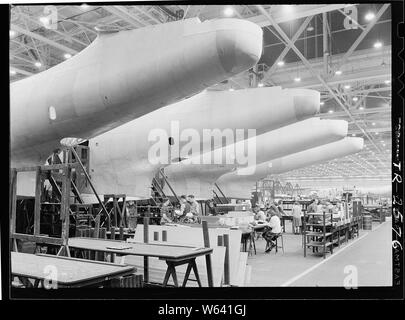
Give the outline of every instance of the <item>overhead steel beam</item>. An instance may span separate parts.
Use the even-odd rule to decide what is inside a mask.
[[[61,44],[44,37],[38,34],[25,29],[20,27],[20,26],[13,24],[11,24],[10,27],[11,29],[23,34],[27,35],[35,39],[43,42],[66,53],[75,54],[77,54],[79,51],[76,50],[65,46]]]
[[[54,29],[49,29],[53,32],[60,35],[65,38],[66,41],[71,42],[73,41],[85,47],[87,47],[88,44],[85,43],[80,40],[75,38],[72,36]],[[31,17],[24,13],[20,12],[19,15],[20,15],[26,19],[42,27],[43,25],[40,21]]]
[[[359,115],[364,115],[380,113],[390,113],[392,108],[388,107],[380,107],[378,108],[372,108],[361,110],[352,111],[352,116]],[[335,112],[331,114],[329,113],[322,113],[318,115],[322,118],[327,118],[329,119],[342,117],[347,116],[347,112],[341,111],[343,112]]]
[[[274,18],[274,22],[281,23],[286,22],[320,14],[324,12],[329,12],[338,10],[352,5],[348,4],[334,4],[332,5],[313,5],[297,6],[295,11],[291,12],[288,14],[282,13],[284,12],[275,13]],[[247,18],[245,19],[257,24],[262,27],[265,27],[271,25],[266,16],[267,15],[261,14],[263,15],[258,15],[254,17]]]
[[[143,26],[148,26],[149,24],[135,16],[130,12],[129,11],[125,6],[114,6],[117,10],[121,12],[125,15],[132,19]]]
[[[378,12],[373,20],[367,26],[356,40],[345,54],[342,59],[339,63],[339,67],[343,66],[346,62],[346,61],[351,55],[357,47],[369,32],[380,18],[385,11],[387,10],[390,5],[388,4],[384,4],[380,10]]]
[[[345,32],[349,31],[349,30],[345,28],[340,28],[342,29],[336,29],[330,32],[328,31],[329,36],[332,37],[343,32]],[[308,35],[300,37],[298,40],[308,40],[317,38],[323,34],[311,34],[313,35]],[[262,47],[267,48],[277,46],[279,46],[285,44],[284,41],[282,42],[274,42],[267,44],[266,44]],[[378,25],[386,23],[391,23],[392,20],[391,19],[387,19],[381,20],[381,19],[374,25]],[[366,24],[363,25],[363,28],[368,25]],[[384,49],[380,49],[380,51],[382,50]]]
[[[391,133],[392,131],[392,127],[382,127],[378,128],[379,127],[375,128],[368,128],[368,132],[372,133],[376,133],[376,132],[380,133],[384,133],[388,132]],[[355,134],[359,134],[361,133],[360,130],[349,130],[350,134],[354,133]]]
[[[323,14],[322,12],[322,16],[323,36],[323,72],[324,76],[327,76],[328,74],[328,58],[329,54],[328,43],[328,31],[327,24],[328,24],[327,19],[327,14],[325,11]]]
[[[362,81],[379,80],[374,82],[381,82],[391,77],[391,70],[387,70],[387,68],[370,68],[366,70],[356,71],[350,74],[345,74],[327,81],[322,80],[330,86],[345,83],[349,83]],[[324,84],[312,78],[303,78],[299,83],[291,82],[290,80],[277,83],[280,85],[287,88],[318,88],[324,86]]]
[[[136,6],[132,6],[132,8],[144,15],[158,24],[161,24],[162,22],[151,14],[145,10],[140,8],[139,7],[135,5]]]
[[[385,87],[376,87],[368,89],[352,90],[350,92],[351,95],[361,95],[367,93],[384,92],[391,91],[391,87],[392,86],[388,85]],[[327,98],[329,96],[326,92],[325,95],[322,96],[325,98]]]
[[[267,81],[271,76],[279,61],[282,61],[291,48],[291,46],[287,44],[287,45],[279,56],[275,61],[273,64],[265,74],[263,81]],[[291,39],[292,43],[296,43],[295,42],[313,18],[312,16],[308,16]]]
[[[365,26],[364,28],[361,24],[359,24],[357,20],[354,19],[350,16],[346,14],[343,10],[339,9],[338,11],[344,16],[350,20],[359,28],[363,30],[365,30]]]
[[[283,38],[286,42],[290,44],[291,47],[314,76],[319,80],[335,99],[342,109],[345,110],[349,117],[363,133],[375,147],[377,151],[381,152],[380,148],[377,146],[367,132],[357,123],[355,118],[351,114],[347,107],[343,104],[339,98],[333,91],[320,74],[319,74],[314,70],[309,62],[291,41],[289,37],[285,33],[279,26],[275,20],[273,19],[271,15],[267,13],[261,5],[257,5],[257,7],[262,14],[267,17],[269,21],[272,25]]]
[[[381,59],[389,60],[391,56],[391,46],[385,46],[378,50],[373,49],[375,48],[368,49],[358,50],[348,59],[350,63],[358,63],[359,61],[366,60],[374,59],[381,63]],[[284,73],[289,71],[294,72],[301,69],[305,69],[305,66],[297,66],[297,62],[292,62],[284,65],[282,70],[279,71]],[[321,58],[314,58],[309,60],[312,66],[322,68],[323,66],[323,57]],[[339,61],[343,61],[343,54],[337,54],[333,55],[334,64],[339,64]]]
[[[125,9],[120,8],[120,6],[103,6],[103,9],[107,11],[115,16],[119,17],[119,18],[128,23],[132,26],[136,28],[138,28],[146,26],[146,24],[142,23],[135,19],[131,16],[128,13]]]
[[[361,131],[359,132],[368,138],[368,139],[376,149],[378,152],[382,152],[382,151],[379,146],[375,143],[374,139],[359,123],[351,114],[350,110],[349,112],[345,112],[350,116],[348,117],[352,120],[352,124],[353,124]],[[338,96],[340,97],[341,101],[344,101],[347,106],[348,104],[348,103],[346,99],[343,96],[341,92],[338,92]],[[380,158],[378,157],[375,158],[382,164],[382,162]],[[360,104],[360,100],[359,103],[357,104]],[[343,103],[340,104],[344,105]]]
[[[14,67],[10,67],[11,70],[15,70],[17,73],[28,76],[34,75],[34,73],[18,68]]]

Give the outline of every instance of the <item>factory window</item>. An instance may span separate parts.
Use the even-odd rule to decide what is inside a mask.
[[[173,137],[169,137],[168,141],[169,143],[169,145],[174,145],[174,138]]]
[[[55,120],[56,118],[56,111],[54,107],[52,106],[50,106],[49,109],[49,119],[51,120]]]

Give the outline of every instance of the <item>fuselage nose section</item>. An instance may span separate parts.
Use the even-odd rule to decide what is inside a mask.
[[[219,59],[224,70],[232,74],[237,74],[255,65],[259,60],[262,53],[263,31],[259,26],[249,21],[234,19],[221,19],[212,22],[213,26],[216,31],[216,45]]]

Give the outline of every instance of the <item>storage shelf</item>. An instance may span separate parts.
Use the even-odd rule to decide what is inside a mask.
[[[333,214],[331,213],[304,213],[304,220],[308,219],[312,222],[304,223],[303,235],[304,235],[303,242],[304,240],[304,256],[306,256],[307,248],[311,247],[313,248],[318,247],[322,247],[329,249],[327,250],[323,250],[323,256],[325,259],[327,251],[333,253],[333,244],[338,242],[334,239],[334,235],[333,226],[332,220]],[[307,243],[308,237],[312,237],[312,239]],[[312,220],[316,217],[315,221]],[[318,239],[314,239],[316,236]]]

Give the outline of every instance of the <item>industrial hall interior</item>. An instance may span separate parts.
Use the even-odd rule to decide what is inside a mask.
[[[213,5],[123,3],[89,4],[10,5],[9,53],[10,57],[10,158],[9,245],[3,242],[1,250],[10,252],[10,289],[87,288],[114,288],[181,287],[386,287],[392,286],[391,173],[391,70],[391,4]]]

